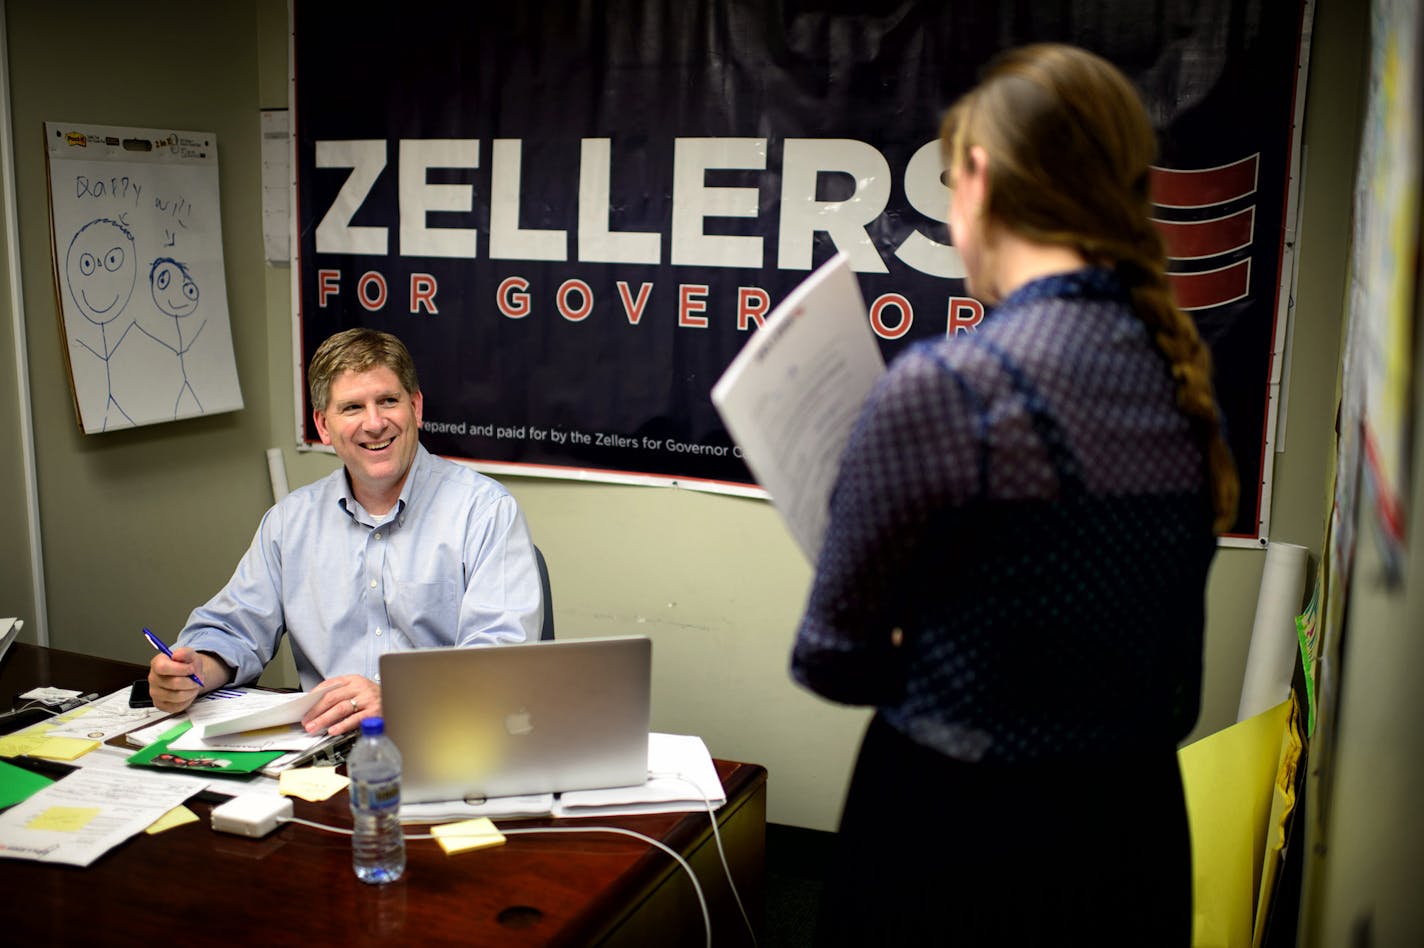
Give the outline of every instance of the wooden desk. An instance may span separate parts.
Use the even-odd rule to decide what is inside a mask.
[[[691,883],[670,856],[640,841],[619,835],[582,833],[513,836],[500,848],[447,857],[433,840],[408,841],[407,874],[396,884],[375,888],[356,881],[351,868],[349,838],[290,823],[260,841],[216,832],[207,825],[211,804],[189,802],[201,821],[157,835],[132,837],[85,869],[0,858],[0,890],[9,893],[3,940],[13,945],[182,943],[353,945],[387,944],[572,945],[703,945],[704,925]],[[654,837],[682,854],[693,866],[708,898],[715,945],[752,943],[727,884],[705,812],[589,820],[502,821],[501,826],[618,826]],[[764,900],[765,769],[757,765],[715,761],[729,802],[717,811],[718,825],[739,893],[761,936]],[[144,667],[16,643],[0,668],[0,703],[37,684],[110,693],[146,673]],[[352,825],[345,793],[319,804],[294,800],[296,816],[345,827]]]

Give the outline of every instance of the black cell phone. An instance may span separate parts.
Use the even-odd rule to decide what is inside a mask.
[[[149,688],[149,683],[147,679],[142,679],[132,682],[128,703],[131,708],[144,708],[153,706]]]

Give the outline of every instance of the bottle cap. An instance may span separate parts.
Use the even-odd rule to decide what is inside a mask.
[[[363,736],[378,736],[384,734],[384,722],[382,717],[376,716],[364,718],[361,722],[361,730]]]

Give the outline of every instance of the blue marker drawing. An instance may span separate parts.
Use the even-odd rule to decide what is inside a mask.
[[[178,342],[175,346],[149,332],[140,324],[138,329],[176,354],[183,380],[174,403],[174,419],[178,418],[185,395],[196,405],[199,413],[203,411],[201,402],[192,386],[187,370],[185,358],[205,326],[206,320],[200,323],[185,344],[183,328],[186,319],[196,311],[200,296],[199,288],[185,264],[169,257],[160,257],[153,262],[149,275],[151,295],[159,311],[174,319]]]
[[[99,349],[76,337],[73,343],[87,350],[105,365],[106,397],[101,430],[107,430],[113,412],[117,412],[131,427],[134,423],[114,396],[111,360],[135,323],[131,319],[113,343],[109,343],[110,327],[123,313],[132,295],[137,271],[133,234],[121,220],[102,218],[88,222],[76,232],[69,245],[66,258],[66,280],[72,296],[83,316],[100,329]]]

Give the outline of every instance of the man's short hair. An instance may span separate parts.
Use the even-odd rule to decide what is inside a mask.
[[[408,395],[419,393],[419,385],[413,361],[404,344],[392,334],[376,330],[358,327],[337,332],[323,341],[311,358],[308,367],[309,394],[313,410],[324,411],[328,406],[332,382],[343,372],[364,372],[379,367],[388,368],[395,374]]]

